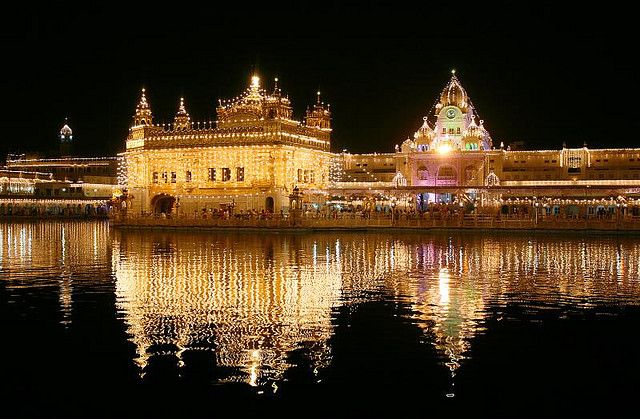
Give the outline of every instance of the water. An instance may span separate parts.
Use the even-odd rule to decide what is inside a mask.
[[[637,238],[616,236],[450,233],[336,233],[292,234],[225,232],[164,232],[111,230],[106,222],[53,222],[0,224],[0,299],[2,407],[14,417],[215,416],[226,410],[237,416],[265,414],[317,416],[454,415],[465,412],[514,417],[602,412],[606,416],[624,416],[635,397],[640,363],[637,346],[640,315],[640,249]]]

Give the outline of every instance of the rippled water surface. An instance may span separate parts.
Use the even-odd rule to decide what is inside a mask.
[[[633,236],[445,233],[315,233],[295,234],[224,232],[165,232],[112,230],[105,222],[0,223],[0,319],[2,342],[0,372],[4,387],[0,400],[18,416],[216,416],[225,408],[240,417],[261,412],[336,417],[358,415],[454,413],[468,411],[513,417],[601,411],[611,415],[625,415],[625,407],[633,405],[640,366],[636,336],[640,327],[640,241]]]

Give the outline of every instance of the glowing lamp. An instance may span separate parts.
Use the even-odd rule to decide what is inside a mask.
[[[440,143],[437,148],[437,152],[440,154],[445,154],[449,153],[452,149],[451,145],[448,143]]]

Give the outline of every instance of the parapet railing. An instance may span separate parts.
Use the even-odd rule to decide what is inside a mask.
[[[374,228],[437,229],[446,228],[514,230],[571,230],[640,231],[640,216],[594,218],[566,218],[550,216],[536,218],[519,218],[494,216],[479,214],[474,215],[434,217],[405,216],[395,217],[386,216],[370,217],[355,216],[325,217],[288,217],[275,215],[255,218],[227,217],[213,217],[206,218],[190,217],[118,216],[113,218],[112,223],[117,226],[142,227],[205,228],[261,228],[284,229],[298,228],[303,229],[329,229],[352,230]]]

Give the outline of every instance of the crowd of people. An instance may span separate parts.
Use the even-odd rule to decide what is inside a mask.
[[[572,219],[609,219],[616,218],[616,212],[610,209],[598,207],[590,210],[586,208],[576,212],[573,208],[559,206],[534,208],[526,205],[505,205],[480,208],[475,206],[471,203],[454,203],[431,203],[423,208],[413,208],[386,206],[377,206],[373,208],[348,205],[343,206],[335,205],[309,205],[296,212],[296,217],[308,219],[390,219],[395,221],[410,220],[459,220],[467,216],[493,217],[497,220],[509,219],[513,220]],[[211,219],[226,220],[284,220],[289,219],[293,216],[293,212],[281,210],[276,212],[271,212],[264,209],[236,210],[232,207],[222,207],[220,208],[202,208],[191,213],[178,213],[173,212],[156,214],[152,213],[141,214],[146,217]],[[621,215],[633,214],[628,211]]]

